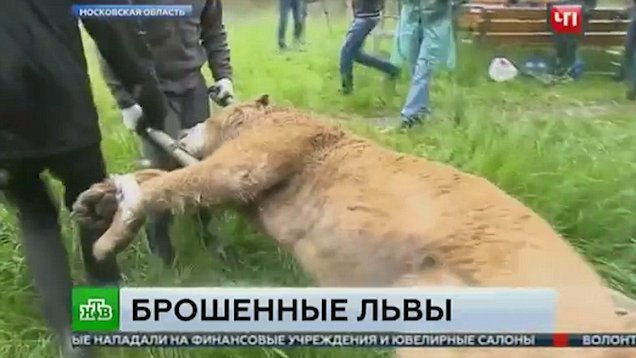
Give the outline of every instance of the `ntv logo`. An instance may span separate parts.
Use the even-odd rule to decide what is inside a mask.
[[[119,329],[120,310],[119,305],[119,289],[116,287],[74,287],[72,294],[72,325],[73,331],[78,332],[115,331]]]
[[[107,321],[112,320],[113,316],[113,309],[110,305],[106,304],[105,299],[89,299],[86,304],[79,305],[79,321]]]
[[[550,9],[549,18],[549,22],[554,32],[558,34],[582,34],[582,5],[553,5]]]

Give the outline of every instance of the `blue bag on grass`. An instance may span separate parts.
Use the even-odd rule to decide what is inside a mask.
[[[526,74],[535,75],[544,75],[549,73],[550,67],[546,60],[539,57],[533,57],[528,59],[523,63],[522,68],[522,72]]]

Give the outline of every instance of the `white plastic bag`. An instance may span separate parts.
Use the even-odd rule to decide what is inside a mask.
[[[490,64],[488,72],[490,78],[496,82],[501,82],[508,81],[514,79],[518,75],[518,71],[516,67],[507,59],[502,57],[497,57],[492,60]]]

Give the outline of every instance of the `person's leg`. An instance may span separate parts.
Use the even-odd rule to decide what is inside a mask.
[[[73,204],[79,195],[92,185],[101,182],[107,178],[107,172],[100,147],[98,144],[51,157],[47,163],[52,174],[64,184],[64,202],[67,209],[71,212]],[[92,254],[92,248],[94,243],[103,233],[108,228],[97,228],[78,225],[78,231],[83,258],[89,284],[102,285],[117,285],[120,278],[120,271],[115,258],[111,258],[97,263]]]
[[[301,44],[305,44],[306,40],[307,19],[308,15],[308,5],[307,0],[300,0],[302,7],[302,12],[301,31],[300,40]]]
[[[304,0],[291,0],[291,9],[293,18],[294,26],[293,36],[294,38],[294,44],[299,45],[302,41],[303,30],[304,14]]]
[[[340,70],[342,81],[342,92],[347,94],[353,91],[353,62],[364,43],[365,38],[372,28],[373,24],[366,19],[354,18],[346,35],[345,40],[341,48],[340,57]]]
[[[634,65],[636,57],[635,55],[636,51],[636,17],[631,19],[627,32],[624,54],[623,71],[623,75],[625,79],[627,79],[631,87],[635,87],[632,84],[636,82],[636,68]]]
[[[629,100],[636,100],[636,56],[632,56],[631,63],[631,72],[628,79],[628,89],[626,92],[626,98]]]
[[[287,27],[288,15],[291,5],[291,0],[279,0],[279,13],[278,36],[278,45],[281,50],[286,48],[285,36]]]
[[[211,114],[210,100],[208,94],[207,87],[203,75],[200,75],[198,79],[197,84],[193,89],[181,96],[179,105],[181,112],[179,116],[180,124],[180,132],[187,130],[208,119]]]
[[[429,97],[430,83],[432,72],[432,62],[429,57],[427,44],[428,38],[423,38],[419,47],[419,52],[414,67],[410,86],[405,103],[401,112],[405,126],[410,126],[420,120],[420,116],[430,113],[429,102]]]
[[[171,265],[174,259],[174,249],[170,237],[170,229],[173,216],[168,210],[161,212],[154,212],[148,215],[146,220],[145,231],[150,251],[159,257],[167,265]],[[142,140],[142,151],[144,156],[149,162],[151,168],[166,170],[173,170],[178,167],[174,160],[160,148],[146,140]],[[178,139],[181,126],[179,121],[180,113],[175,112],[181,110],[180,105],[180,96],[166,93],[167,98],[171,105],[171,109],[165,123],[164,131],[174,139]]]
[[[182,110],[180,117],[182,132],[183,133],[197,124],[202,122],[209,118],[211,114],[210,102],[204,77],[201,74],[197,86],[182,96],[180,106]],[[208,230],[207,230],[212,220],[212,216],[210,210],[206,209],[201,209],[197,216],[197,220],[203,227],[205,234],[209,234]],[[209,235],[204,235],[204,239],[207,243],[211,236]]]
[[[568,42],[567,35],[563,34],[553,34],[553,41],[555,48],[555,53],[553,73],[559,75],[563,73],[567,67],[568,47]]]
[[[410,72],[411,77],[413,76],[416,68],[417,61],[419,57],[420,49],[422,45],[423,39],[423,31],[417,29],[411,39],[410,50],[408,54],[408,59],[410,68]]]
[[[633,18],[628,26],[626,37],[624,45],[624,51],[622,60],[620,65],[614,78],[618,81],[629,80],[631,75],[632,67],[632,60],[634,56],[634,51],[636,47],[636,18]]]
[[[363,19],[367,24],[364,28],[364,33],[361,33],[362,38],[361,43],[354,56],[355,61],[361,64],[378,70],[392,77],[396,77],[399,73],[399,68],[388,61],[383,60],[365,53],[363,49],[365,40],[379,22],[380,18],[367,18]]]
[[[10,176],[3,192],[9,203],[17,209],[18,220],[22,238],[22,247],[26,259],[26,263],[32,277],[36,291],[42,299],[42,310],[48,325],[56,335],[65,351],[65,357],[78,356],[90,356],[87,349],[73,349],[70,345],[71,319],[71,296],[72,282],[67,254],[64,246],[58,221],[58,211],[52,200],[47,187],[40,177],[40,172],[43,168],[42,164],[32,160],[21,160],[20,162],[6,163],[0,163],[8,172]]]
[[[567,43],[565,52],[565,56],[563,65],[566,71],[569,71],[574,65],[576,61],[576,57],[578,48],[578,41],[579,39],[577,35],[569,35],[566,39],[566,43]]]

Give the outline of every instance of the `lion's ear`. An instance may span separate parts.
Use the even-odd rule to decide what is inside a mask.
[[[256,103],[260,106],[265,107],[269,105],[269,95],[267,94],[263,94],[256,99]]]

